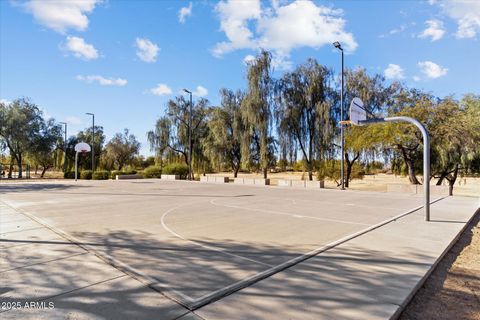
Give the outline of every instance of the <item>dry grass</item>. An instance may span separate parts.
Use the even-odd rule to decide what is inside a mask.
[[[468,226],[457,242],[441,261],[422,287],[417,293],[401,315],[399,320],[412,320],[416,319],[429,320],[448,320],[453,319],[480,320],[480,211],[477,211],[477,215]]]

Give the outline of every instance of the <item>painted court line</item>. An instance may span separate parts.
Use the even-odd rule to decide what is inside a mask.
[[[270,267],[272,267],[272,265],[255,260],[231,253],[223,249],[218,248],[213,246],[205,245],[194,240],[191,240],[186,238],[172,230],[164,221],[166,216],[170,213],[179,208],[188,205],[186,204],[182,205],[180,205],[172,208],[168,210],[162,215],[161,220],[161,224],[164,229],[168,232],[174,236],[183,240],[186,241],[190,242],[196,245],[204,248],[210,250],[215,251],[244,260],[245,260]]]
[[[275,274],[291,267],[299,263],[309,259],[321,253],[369,232],[399,219],[416,211],[424,207],[421,205],[398,215],[347,236],[315,249],[307,253],[287,261],[283,263],[252,276],[244,279],[218,290],[205,295],[195,300],[190,307],[194,310],[218,300],[233,293],[256,283]],[[432,204],[447,197],[441,197],[429,202]]]
[[[151,277],[121,261],[109,255],[99,251],[95,248],[93,246],[82,243],[82,241],[58,228],[53,226],[41,219],[29,213],[22,209],[14,207],[4,200],[0,200],[0,201],[17,212],[24,215],[43,226],[83,249],[93,254],[107,264],[112,266],[139,281],[145,285],[160,293],[167,298],[187,308],[189,308],[194,299],[178,291],[173,289],[166,284],[160,283],[158,279]]]
[[[243,210],[260,212],[278,215],[290,216],[296,218],[304,218],[317,220],[348,224],[367,226],[370,226],[370,224],[341,220],[325,218],[316,217],[294,214],[285,212],[269,210],[265,209],[260,209],[244,207],[232,205],[220,204],[215,202],[216,199],[212,199],[210,202],[212,205],[225,207],[239,209]]]

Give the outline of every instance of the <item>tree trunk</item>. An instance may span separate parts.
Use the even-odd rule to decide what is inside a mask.
[[[410,182],[415,185],[420,183],[416,177],[415,173],[414,162],[412,158],[407,154],[407,150],[401,145],[397,145],[400,149],[406,165],[408,170],[408,174]]]
[[[264,179],[267,179],[268,168],[266,167],[264,168],[263,169],[263,173]]]
[[[237,178],[240,167],[240,165],[236,166],[234,166],[234,171],[233,169],[234,173],[233,171],[234,174],[234,178]]]
[[[18,158],[17,157],[18,171],[18,178],[22,178],[22,159],[20,154]]]
[[[449,196],[453,196],[453,191],[454,185],[456,181],[458,174],[459,169],[459,165],[457,164],[453,172],[447,177],[446,178],[449,183]]]
[[[409,159],[405,159],[405,162],[407,166],[409,179],[410,183],[415,185],[420,184],[421,184],[416,177],[415,172],[413,160]]]
[[[44,175],[49,168],[48,166],[44,167],[43,166],[42,174],[41,172],[40,178],[43,178],[44,176]]]
[[[437,186],[441,186],[443,182],[443,180],[447,177],[448,173],[447,171],[444,171],[441,175],[439,179],[436,184]]]
[[[344,183],[347,188],[349,187],[349,183],[351,179],[351,175],[353,166],[356,160],[359,158],[360,154],[361,153],[357,152],[351,162],[349,159],[349,155],[348,152],[345,152],[345,161],[347,165],[346,170],[346,174],[345,181]]]

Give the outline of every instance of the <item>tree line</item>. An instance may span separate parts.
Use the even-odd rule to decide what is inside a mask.
[[[199,99],[193,106],[193,162],[197,172],[231,170],[236,178],[240,170],[262,172],[266,179],[270,169],[285,169],[300,161],[309,179],[329,177],[340,183],[339,166],[340,150],[339,125],[341,108],[338,84],[332,70],[311,59],[275,79],[273,75],[271,54],[263,50],[256,58],[248,63],[246,71],[246,90],[220,89],[221,104],[212,107],[206,99]],[[362,68],[345,71],[346,88],[345,101],[350,101],[355,97],[361,98],[372,117],[409,116],[420,120],[429,130],[431,138],[432,178],[438,179],[436,183],[441,184],[446,180],[452,188],[459,174],[480,174],[480,97],[470,93],[458,100],[451,96],[440,98],[418,89],[408,88],[399,82],[388,83],[381,74],[370,75]],[[347,188],[358,165],[364,166],[379,159],[393,172],[406,174],[412,184],[421,184],[417,177],[422,171],[422,136],[411,124],[387,124],[345,128],[345,163],[346,173],[345,184]],[[180,96],[167,102],[165,115],[158,119],[154,129],[148,132],[148,141],[157,158],[168,162],[181,160],[188,164],[189,101]]]
[[[266,179],[270,170],[303,170],[308,180],[330,178],[340,184],[340,145],[339,124],[341,111],[339,81],[332,70],[313,59],[309,59],[292,70],[275,77],[270,52],[262,51],[246,65],[246,90],[220,89],[220,105],[214,107],[207,99],[198,98],[192,107],[192,122],[190,123],[189,101],[182,96],[175,97],[166,103],[164,115],[157,120],[154,128],[147,133],[147,139],[156,158],[143,159],[138,155],[140,144],[127,129],[117,134],[107,143],[101,126],[95,127],[95,141],[91,141],[92,129],[88,128],[63,142],[60,127],[52,120],[44,120],[39,109],[27,99],[18,99],[9,104],[0,103],[0,148],[8,152],[10,161],[21,167],[25,157],[44,168],[58,167],[65,162],[69,171],[73,167],[74,157],[73,146],[81,140],[94,145],[96,161],[103,170],[121,170],[127,166],[143,168],[155,164],[161,167],[169,163],[189,163],[189,131],[192,130],[192,162],[196,173],[231,170],[236,178],[239,171],[260,172]],[[431,137],[432,178],[440,185],[446,180],[452,189],[459,175],[475,175],[480,173],[480,95],[466,94],[460,99],[450,96],[440,98],[418,89],[410,88],[399,82],[388,83],[382,75],[368,73],[363,67],[344,71],[346,87],[344,101],[349,102],[355,97],[362,99],[371,117],[410,116],[422,122],[427,128]],[[408,124],[389,123],[362,127],[345,126],[345,186],[369,166],[380,164],[392,172],[407,175],[412,184],[422,184],[416,176],[422,173],[422,137],[415,127]],[[81,158],[81,168],[89,168],[89,159]],[[348,115],[346,102],[343,113]]]

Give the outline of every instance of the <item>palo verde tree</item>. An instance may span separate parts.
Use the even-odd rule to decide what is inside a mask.
[[[189,132],[190,128],[189,121],[189,102],[182,95],[173,100],[169,100],[167,104],[167,110],[166,115],[157,120],[155,128],[147,133],[147,138],[150,144],[151,150],[156,152],[160,159],[164,157],[166,152],[171,151],[182,156],[186,164],[189,164],[188,154],[189,152]],[[207,99],[201,98],[193,105],[192,114],[192,150],[198,150],[198,145],[203,137],[204,131],[200,126],[205,126],[207,113],[207,108],[209,103]]]
[[[112,158],[115,166],[120,170],[122,170],[124,166],[132,162],[138,153],[140,149],[140,143],[133,134],[130,134],[128,129],[124,129],[123,133],[116,133],[112,139],[107,143],[105,148],[108,155],[108,157]]]
[[[208,133],[207,137],[204,141],[206,152],[209,156],[211,160],[218,161],[222,163],[227,163],[233,172],[235,179],[241,166],[241,139],[244,135],[245,131],[245,127],[241,113],[241,105],[245,94],[239,90],[235,92],[225,89],[220,89],[221,101],[221,106],[212,109],[208,123]]]
[[[277,101],[275,114],[278,120],[278,129],[279,135],[285,135],[294,137],[301,151],[308,173],[309,180],[313,180],[313,175],[315,154],[321,150],[315,150],[316,147],[331,144],[333,136],[333,129],[330,111],[331,107],[330,98],[332,90],[330,84],[332,72],[323,66],[319,65],[317,61],[313,59],[309,59],[306,63],[297,67],[294,71],[285,73],[283,77],[277,82],[276,91]]]
[[[242,140],[242,152],[244,162],[249,163],[252,159],[256,160],[263,173],[264,178],[266,179],[269,166],[274,162],[274,140],[271,134],[273,122],[274,90],[274,80],[272,77],[272,58],[269,52],[262,50],[256,58],[248,63],[247,70],[247,76],[248,86],[241,108],[243,121],[246,125],[246,130]]]

